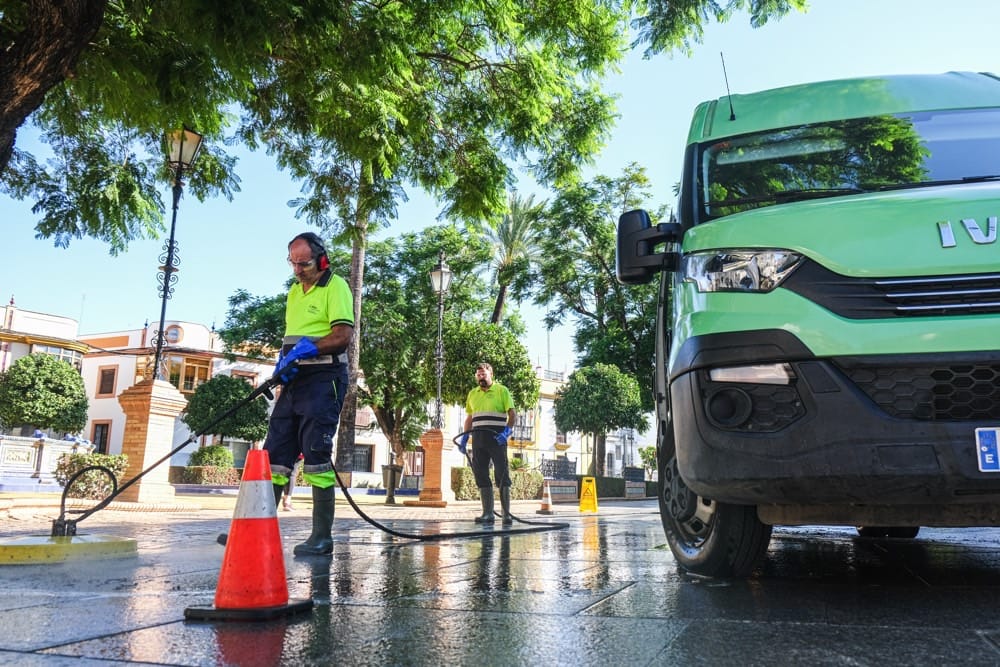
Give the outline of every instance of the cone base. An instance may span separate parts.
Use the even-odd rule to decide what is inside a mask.
[[[545,515],[552,515],[556,513],[552,510],[548,509],[538,509],[540,510],[536,510],[536,514]]]
[[[311,610],[313,606],[313,599],[290,599],[287,604],[269,607],[221,609],[213,606],[207,607],[189,607],[184,610],[184,618],[190,620],[228,620],[239,621],[268,620],[293,615]]]

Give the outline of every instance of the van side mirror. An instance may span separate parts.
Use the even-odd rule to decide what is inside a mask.
[[[619,281],[628,284],[648,283],[656,273],[663,271],[676,271],[678,264],[679,254],[675,252],[654,252],[655,248],[662,244],[678,243],[682,235],[681,226],[676,223],[661,223],[653,226],[647,212],[641,209],[625,212],[620,216],[617,231],[616,256],[616,274]]]

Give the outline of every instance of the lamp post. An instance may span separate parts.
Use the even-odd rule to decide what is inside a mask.
[[[437,389],[433,427],[439,430],[443,427],[442,412],[442,381],[444,366],[443,331],[444,296],[449,289],[452,277],[452,273],[444,260],[444,253],[442,249],[439,253],[439,260],[437,265],[430,273],[431,286],[438,299],[438,329],[435,360],[436,360],[436,373]]]
[[[172,217],[169,239],[160,258],[161,264],[157,275],[161,300],[161,308],[159,328],[156,332],[156,348],[153,369],[155,379],[162,379],[162,352],[164,337],[166,302],[172,295],[177,278],[176,274],[179,261],[175,239],[175,231],[179,201],[183,190],[183,175],[185,170],[190,168],[200,150],[203,136],[189,129],[185,128],[166,134],[168,146],[168,164],[174,175],[172,191],[173,196]]]

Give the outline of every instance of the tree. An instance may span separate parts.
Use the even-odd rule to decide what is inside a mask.
[[[605,433],[622,428],[644,429],[647,425],[639,395],[639,388],[634,378],[623,373],[616,367],[606,364],[596,364],[592,366],[579,368],[571,374],[566,384],[558,390],[554,405],[554,417],[557,428],[563,432],[575,431],[592,434],[595,445],[591,474],[604,475]]]
[[[563,322],[567,315],[572,316],[575,324],[574,343],[581,367],[601,363],[614,365],[636,378],[644,389],[642,396],[644,409],[652,409],[652,373],[655,361],[655,316],[659,284],[624,286],[615,276],[615,236],[618,218],[624,212],[642,206],[649,196],[650,185],[644,169],[633,162],[625,168],[619,177],[598,176],[588,183],[582,183],[562,190],[558,193],[548,211],[542,234],[540,259],[535,270],[535,301],[548,307],[547,324],[552,327]]]
[[[83,429],[87,421],[88,402],[82,378],[78,370],[68,363],[46,354],[34,353],[20,358],[5,372],[0,375],[0,423],[9,428],[18,425],[30,425],[58,432],[75,433]]]
[[[508,290],[514,282],[522,286],[520,293],[524,292],[523,284],[527,279],[530,267],[538,258],[538,241],[540,233],[539,227],[545,203],[534,204],[534,195],[523,198],[513,192],[508,199],[508,210],[498,222],[488,222],[482,227],[481,232],[493,248],[493,276],[498,290],[490,323],[499,324],[501,320]]]
[[[190,178],[189,190],[200,198],[217,193],[229,196],[238,189],[233,160],[220,150],[227,129],[252,148],[265,144],[283,166],[303,165],[313,157],[321,164],[309,189],[322,194],[314,202],[334,196],[345,185],[364,202],[398,197],[399,176],[420,175],[412,181],[445,197],[454,213],[483,208],[493,214],[502,209],[502,191],[511,175],[496,147],[517,160],[537,150],[539,172],[548,177],[568,174],[592,155],[611,118],[609,100],[592,85],[624,52],[625,23],[635,9],[636,45],[649,44],[647,55],[675,49],[691,50],[709,19],[728,20],[736,10],[747,9],[755,26],[805,5],[804,0],[646,0],[638,2],[522,2],[484,6],[462,0],[392,3],[189,0],[52,3],[0,0],[0,186],[16,199],[35,198],[38,236],[63,244],[84,235],[105,240],[116,253],[131,240],[163,232],[161,184],[170,178],[162,160],[162,133],[188,123],[210,139]],[[15,148],[17,131],[29,118],[56,155],[48,165]],[[298,152],[302,135],[332,140],[338,151]],[[356,206],[360,220],[379,206]]]
[[[218,333],[224,345],[226,355],[233,358],[237,355],[241,355],[257,359],[274,359],[281,348],[285,324],[285,312],[287,292],[270,297],[256,297],[241,289],[234,293],[228,300],[229,309],[225,323]]]
[[[200,433],[227,410],[246,399],[252,388],[245,380],[227,375],[217,375],[211,379],[199,385],[189,400],[181,419],[195,433]],[[267,433],[267,402],[262,396],[258,396],[212,428],[212,433],[220,436],[220,443],[228,436],[253,442],[263,439]]]
[[[651,478],[653,473],[657,471],[656,446],[639,447],[639,453],[646,475],[647,479]]]
[[[466,321],[452,324],[445,334],[445,346],[450,371],[445,376],[442,386],[442,393],[447,403],[464,405],[469,391],[475,387],[474,376],[477,363],[484,361],[490,363],[494,371],[494,378],[509,389],[516,408],[525,409],[536,406],[540,384],[526,350],[511,330],[487,322]]]

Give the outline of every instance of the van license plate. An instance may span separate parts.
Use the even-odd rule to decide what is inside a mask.
[[[975,435],[978,458],[978,464],[980,472],[1000,472],[1000,451],[998,451],[998,440],[1000,440],[1000,428],[976,428]]]

